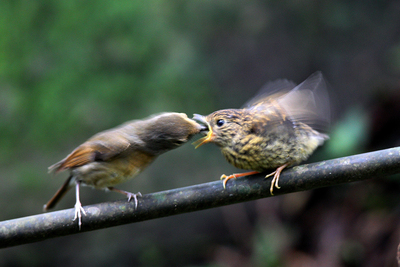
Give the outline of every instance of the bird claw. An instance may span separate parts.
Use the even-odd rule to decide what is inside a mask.
[[[276,171],[273,172],[265,176],[265,178],[267,178],[271,176],[276,174]]]
[[[273,178],[271,182],[270,191],[271,195],[274,195],[273,192],[274,187],[278,189],[282,188],[278,185],[278,184],[281,172],[285,168],[290,164],[288,163],[285,164],[279,167],[273,172],[265,176],[265,178],[267,178],[273,175]]]
[[[75,205],[75,215],[73,220],[74,222],[77,218],[78,220],[78,224],[79,230],[81,230],[82,220],[82,212],[85,216],[86,214],[86,213],[81,204],[80,201],[77,201]]]
[[[237,178],[235,174],[233,174],[228,176],[224,174],[222,176],[221,174],[220,180],[223,180],[223,188],[226,189],[226,185],[227,181],[234,178],[235,179]]]
[[[141,196],[143,195],[139,192],[136,194],[126,191],[122,190],[112,187],[108,187],[108,190],[110,190],[123,194],[128,197],[128,202],[130,202],[132,198],[135,200],[135,209],[137,209],[138,205],[138,201],[137,196],[143,197]]]
[[[223,183],[224,189],[226,188],[226,184],[228,180],[233,179],[239,178],[240,177],[252,175],[260,173],[257,171],[249,171],[251,172],[239,173],[235,173],[228,176],[227,176],[224,174],[222,175],[220,179],[223,180],[224,180]]]
[[[73,220],[74,222],[77,218],[78,219],[78,223],[79,231],[81,230],[82,220],[82,212],[85,216],[86,214],[86,213],[81,204],[79,196],[79,191],[80,181],[76,181],[76,196],[75,211],[75,215]]]
[[[128,198],[128,202],[130,202],[132,198],[134,199],[135,203],[135,209],[137,209],[138,203],[137,195],[138,196],[142,197],[142,194],[139,192],[136,194],[128,192],[126,192],[126,194]]]

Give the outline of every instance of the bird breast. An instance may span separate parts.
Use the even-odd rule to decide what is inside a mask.
[[[85,185],[91,186],[97,189],[103,189],[108,187],[112,187],[133,178],[148,166],[155,158],[155,157],[140,151],[132,153],[128,156],[116,158],[110,161],[97,161],[89,163],[79,167],[74,168],[71,172],[75,180],[80,181]]]
[[[322,135],[308,127],[308,128],[299,127],[294,129],[294,135],[286,132],[282,132],[278,135],[272,134],[271,135],[259,136],[249,134],[245,136],[237,143],[231,146],[222,147],[221,151],[227,161],[236,167],[242,169],[259,171],[263,171],[279,167],[285,164],[289,163],[289,166],[297,164],[307,159],[314,151],[317,147],[323,143],[324,139]]]

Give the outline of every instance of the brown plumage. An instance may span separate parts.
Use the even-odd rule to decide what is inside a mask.
[[[216,111],[206,116],[195,114],[194,119],[206,125],[208,129],[203,132],[208,134],[195,142],[196,148],[210,141],[220,147],[222,153],[228,162],[238,168],[253,171],[249,172],[222,176],[224,188],[229,179],[255,174],[270,169],[277,169],[267,177],[274,175],[270,190],[272,196],[274,186],[279,189],[278,182],[281,171],[286,167],[295,165],[307,159],[320,144],[321,146],[328,136],[318,131],[326,131],[329,125],[329,119],[330,115],[328,97],[326,91],[326,86],[321,73],[317,72],[298,86],[288,80],[280,80],[267,84],[254,99],[252,99],[243,109],[228,109]],[[271,94],[271,90],[277,93]]]
[[[112,190],[126,195],[129,202],[133,197],[137,207],[137,194],[135,194],[114,188],[114,186],[136,176],[143,170],[159,155],[172,149],[176,148],[185,143],[194,135],[200,132],[203,127],[194,121],[188,118],[186,114],[182,113],[163,113],[144,120],[137,120],[128,122],[118,127],[97,134],[92,137],[72,151],[66,158],[48,168],[50,172],[59,172],[65,170],[70,170],[70,175],[63,185],[49,201],[44,207],[44,211],[53,208],[55,205],[75,183],[76,189],[75,219],[78,218],[78,225],[81,226],[81,213],[85,213],[79,200],[79,185],[83,184],[99,189]]]

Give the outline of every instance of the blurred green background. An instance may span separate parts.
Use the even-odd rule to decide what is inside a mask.
[[[286,78],[299,83],[317,70],[321,70],[329,82],[334,116],[330,141],[309,160],[317,161],[400,145],[400,1],[326,1],[260,0],[240,1],[218,0],[169,1],[159,0],[138,1],[84,0],[2,0],[0,5],[0,164],[2,185],[0,189],[1,221],[42,213],[42,207],[63,182],[67,174],[61,174],[53,179],[46,169],[95,133],[115,126],[128,120],[141,118],[164,111],[207,114],[222,108],[238,108],[270,79]],[[386,178],[376,177],[368,181],[298,193],[71,236],[0,250],[0,266],[312,266],[397,266],[395,258],[400,233],[399,176]],[[188,144],[158,158],[150,167],[135,179],[118,187],[129,191],[147,193],[217,180],[223,172],[228,174],[237,170],[224,160],[216,146],[207,145],[197,150]],[[84,205],[121,199],[121,195],[83,188],[80,196]],[[73,208],[74,193],[70,192],[56,209]]]

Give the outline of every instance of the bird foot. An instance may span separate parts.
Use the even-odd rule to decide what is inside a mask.
[[[135,203],[135,209],[137,209],[138,203],[137,195],[138,196],[142,197],[142,194],[139,192],[136,194],[128,192],[126,192],[126,194],[128,198],[128,202],[130,202],[132,198],[134,199]]]
[[[227,181],[231,179],[235,179],[237,178],[236,174],[233,174],[228,176],[224,174],[222,176],[221,174],[220,180],[223,180],[223,188],[226,189],[226,185]]]
[[[141,196],[143,195],[139,192],[136,194],[126,191],[122,190],[112,187],[108,187],[109,190],[113,191],[126,195],[128,198],[128,202],[130,202],[132,198],[134,199],[135,203],[135,209],[137,209],[138,205],[138,201],[137,196],[143,197]]]
[[[86,213],[81,204],[79,196],[79,187],[81,182],[80,181],[76,181],[76,196],[75,211],[75,215],[73,220],[74,222],[77,218],[78,219],[78,223],[79,231],[81,230],[82,220],[82,212],[85,216],[86,214]]]
[[[283,169],[289,165],[288,163],[279,167],[273,172],[265,176],[265,178],[267,178],[271,176],[273,176],[273,178],[271,182],[270,190],[270,194],[273,195],[274,195],[273,192],[274,187],[278,189],[282,188],[278,185],[280,175]]]
[[[82,206],[80,201],[78,200],[75,205],[75,215],[73,220],[74,222],[77,218],[78,220],[78,224],[79,230],[81,230],[82,220],[82,212],[85,216],[86,214],[86,213]]]
[[[235,173],[228,176],[227,177],[224,173],[220,178],[220,180],[224,180],[223,182],[223,186],[225,190],[226,189],[226,185],[227,181],[231,179],[235,179],[240,177],[252,175],[260,173],[257,171],[249,171],[251,172],[239,173]]]

